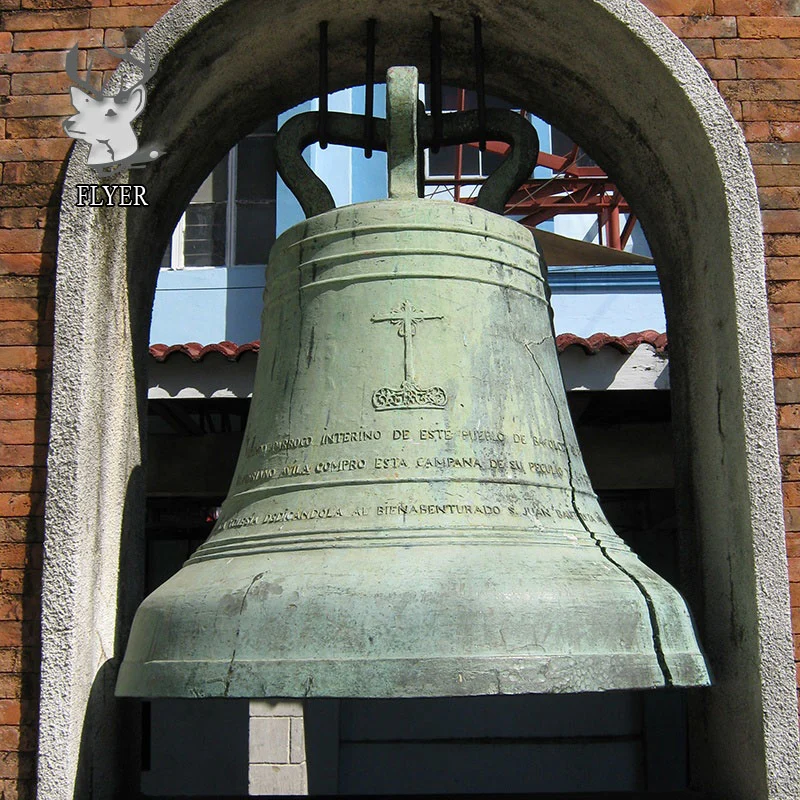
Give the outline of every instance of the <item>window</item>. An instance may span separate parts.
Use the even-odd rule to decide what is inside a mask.
[[[161,263],[161,268],[178,269],[197,267],[215,267],[265,263],[275,235],[276,174],[273,147],[277,121],[272,118],[236,145],[219,163],[200,186],[177,225]]]

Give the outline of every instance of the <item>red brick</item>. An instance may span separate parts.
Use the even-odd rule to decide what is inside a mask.
[[[687,39],[684,43],[697,59],[713,58],[716,56],[716,52],[713,39],[709,38],[697,38],[693,39]]]
[[[765,234],[765,249],[767,255],[788,256],[796,256],[800,255],[800,237],[792,234]],[[774,302],[793,302],[777,298],[770,293],[770,299]]]
[[[728,109],[734,119],[740,122],[743,118],[743,112],[742,103],[739,101],[723,98]]]
[[[782,378],[784,379],[776,379],[774,387],[777,404],[796,404],[800,403],[800,379]],[[790,479],[800,480],[800,473],[795,477]],[[783,477],[789,479],[787,475]]]
[[[47,411],[42,406],[42,400],[38,399],[33,395],[18,395],[4,396],[0,395],[0,419],[9,420],[30,420],[34,419],[42,413]]]
[[[741,113],[743,119],[750,120],[791,121],[800,120],[800,102],[796,101],[741,101]]]
[[[32,466],[38,464],[44,464],[46,459],[46,447],[43,445],[7,445],[0,443],[0,465],[9,466]]]
[[[49,253],[16,253],[12,254],[0,254],[0,276],[27,276],[48,273],[54,268],[54,255]],[[4,301],[0,300],[0,309]],[[0,311],[0,320],[4,318]]]
[[[46,474],[44,468],[22,467],[0,467],[0,492],[35,492],[40,493],[44,491]]]
[[[60,192],[49,185],[32,185],[16,186],[0,185],[0,206],[34,206],[57,205],[60,198]],[[0,141],[0,145],[4,142]]]
[[[48,426],[46,420],[0,420],[0,443],[15,445],[13,444],[30,445],[47,442]],[[7,349],[23,349],[21,348],[0,348],[0,350]]]
[[[24,11],[8,13],[3,18],[2,23],[4,30],[17,31],[57,30],[89,28],[90,11],[84,10],[69,10],[67,11]]]
[[[0,276],[0,298],[38,297],[48,293],[49,289],[49,281],[28,276],[12,277]]]
[[[41,392],[48,392],[50,383],[49,375],[43,371],[38,372],[32,371],[4,370],[0,370],[0,392],[8,395],[17,394],[33,394]]]
[[[91,0],[21,0],[21,7],[24,9],[56,10],[60,9],[83,8],[87,8],[91,7]]]
[[[796,328],[784,328],[776,327],[771,329],[772,351],[777,354],[791,354],[800,352],[800,329]],[[787,428],[793,428],[798,426],[786,424],[781,426]]]
[[[714,12],[718,14],[730,14],[740,16],[791,16],[796,14],[797,8],[795,0],[714,0]]]
[[[771,135],[774,139],[785,142],[800,142],[800,122],[774,122],[770,124]]]
[[[65,136],[60,139],[8,139],[0,141],[0,159],[7,161],[57,161],[63,159],[73,141]]]
[[[20,704],[18,700],[0,700],[0,724],[5,725],[18,725],[21,719],[20,708]]]
[[[32,754],[12,753],[0,753],[0,778],[4,777],[8,778],[31,777],[35,774],[35,761]],[[26,800],[21,797],[17,800]]]
[[[737,66],[736,61],[729,59],[721,59],[709,58],[702,61],[702,65],[706,70],[712,79],[729,79],[736,78],[737,74]]]
[[[800,328],[800,303],[787,303],[785,304],[772,304],[769,309],[770,325],[771,328]],[[800,346],[797,351],[800,352]]]
[[[767,269],[767,275],[770,280],[777,280],[800,279],[800,258],[796,257],[785,257],[779,258],[774,257],[766,259]]]
[[[3,114],[7,117],[27,117],[68,115],[75,112],[68,95],[42,94],[44,95],[33,95],[11,96],[3,106]],[[71,143],[65,136],[65,144]]]
[[[158,5],[156,6],[138,7],[134,6],[118,7],[96,8],[91,11],[91,28],[109,28],[148,27],[153,25],[172,7],[168,5]]]
[[[755,122],[743,122],[742,127],[745,137],[748,142],[770,141],[772,134],[769,123],[765,121],[757,121]]]
[[[800,56],[800,39],[716,39],[714,43],[716,57],[725,58],[790,58]]]
[[[754,170],[758,186],[800,186],[800,165],[755,165]]]
[[[63,138],[64,133],[63,126],[64,116],[55,116],[53,117],[34,117],[12,118],[6,121],[7,127],[7,134],[8,138],[31,139]],[[45,181],[52,184],[52,181]]]
[[[714,0],[642,0],[643,4],[649,8],[653,13],[659,16],[698,15],[706,15],[714,13]]]
[[[31,296],[18,298],[14,297],[7,297],[0,300],[0,320],[14,321],[25,320],[38,320],[40,315],[40,301]]]
[[[19,32],[14,37],[13,50],[17,52],[38,50],[40,51],[69,50],[76,44],[81,48],[100,47],[103,43],[103,30],[89,29],[87,30],[61,31],[55,30],[51,31]]]
[[[23,346],[0,347],[0,369],[41,369],[48,364],[51,358],[52,347],[33,347]],[[8,444],[29,444],[29,440],[19,441],[13,441],[9,439],[1,439]]]
[[[794,430],[778,430],[778,437],[779,451],[782,456],[800,455],[800,431]]]
[[[44,210],[33,208],[19,208],[0,209],[0,228],[30,228],[37,227],[42,220]]]
[[[11,51],[13,42],[13,35],[9,32],[0,32],[0,53],[8,53]]]
[[[31,492],[0,492],[0,515],[15,517],[24,517],[32,514],[41,515],[44,511],[44,494]]]
[[[41,544],[38,543],[34,544],[0,544],[0,568],[4,569],[9,568],[22,568],[31,565],[35,567],[41,567]]]
[[[800,480],[800,456],[795,455],[781,457],[781,471],[783,480],[790,481],[795,481]],[[787,534],[787,548],[789,548],[789,555],[800,557],[800,532]]]
[[[23,230],[8,230],[3,233],[3,247],[8,252],[16,252],[27,253],[42,249],[45,237],[45,231],[37,229],[25,229]]]
[[[13,725],[2,725],[0,728],[0,751],[15,751],[19,749],[20,741],[20,728]]]
[[[59,180],[60,174],[63,169],[63,163],[58,161],[39,161],[35,162],[10,162],[5,165],[5,184],[25,184],[23,185],[54,183]]]
[[[753,143],[748,147],[753,165],[768,164],[772,164],[791,165],[800,164],[800,144],[792,143],[771,142],[769,143]]]
[[[800,60],[788,58],[773,58],[771,59],[741,59],[737,60],[738,76],[743,79],[797,79],[800,75]]]
[[[25,345],[17,346],[6,347],[0,347],[0,369],[41,369],[50,364],[52,357],[52,347],[33,347]],[[27,444],[30,442],[14,442],[4,439],[9,444]]]
[[[52,72],[66,69],[66,52],[51,52],[26,52],[6,54],[0,54],[0,72],[15,74],[21,72]],[[86,51],[79,51],[78,68],[82,70],[85,69],[86,59]]]
[[[36,73],[22,73],[12,76],[12,92],[16,95],[22,95],[26,94],[33,95],[60,94],[67,93],[72,84],[70,78],[63,72],[40,72]]]
[[[773,370],[776,378],[800,378],[800,359],[796,356],[775,356],[773,359]]]
[[[27,570],[23,569],[18,569],[14,570],[0,570],[0,584],[6,592],[13,593],[22,594],[26,587],[26,580]]]
[[[782,405],[778,407],[778,424],[783,429],[800,429],[800,405],[794,404]],[[800,505],[800,503],[792,503],[792,505]],[[798,499],[800,499],[800,492],[798,492]],[[800,488],[800,482],[796,485]]]
[[[0,649],[0,672],[17,672],[30,671],[38,665],[39,659],[39,654],[32,652],[28,649],[16,647],[4,647]],[[26,670],[28,664],[32,665]]]
[[[762,17],[739,17],[738,24],[738,32],[741,39],[789,38],[795,38],[800,37],[800,18],[794,17],[775,17],[766,16]]]
[[[737,22],[735,16],[700,16],[692,17],[670,16],[663,16],[662,20],[679,38],[731,38],[737,36]]]
[[[51,326],[47,323],[28,321],[0,321],[0,341],[5,345],[52,345]],[[0,409],[2,406],[2,398],[0,398]]]
[[[765,233],[791,233],[800,231],[800,210],[791,209],[793,210],[768,210],[762,211],[762,222]]]
[[[721,94],[728,99],[754,101],[785,100],[800,100],[800,80],[782,80],[770,79],[768,80],[720,80],[718,87]]]
[[[42,517],[31,517],[27,518],[0,518],[0,543],[29,543],[34,542],[41,543],[43,539],[44,523]],[[10,570],[6,569],[0,577],[0,587],[6,587],[4,578],[13,577],[6,574]],[[5,671],[0,663],[0,672]]]

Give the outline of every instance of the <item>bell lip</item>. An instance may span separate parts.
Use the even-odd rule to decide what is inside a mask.
[[[514,656],[416,659],[412,658],[390,659],[246,661],[154,661],[139,663],[126,661],[121,666],[115,691],[116,697],[167,698],[377,698],[408,698],[535,694],[556,694],[703,687],[712,685],[705,663],[699,651],[668,654],[673,680],[666,682],[653,654],[609,654],[570,656]]]

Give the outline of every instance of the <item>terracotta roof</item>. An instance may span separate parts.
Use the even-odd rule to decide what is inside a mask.
[[[562,352],[570,346],[580,346],[587,355],[594,355],[606,347],[611,347],[621,352],[631,354],[640,344],[647,343],[660,353],[664,353],[667,348],[667,335],[651,330],[639,331],[620,336],[615,336],[605,333],[596,333],[587,338],[568,333],[558,335],[556,339],[557,351]],[[154,344],[149,347],[150,354],[157,362],[163,362],[174,353],[181,353],[196,362],[202,360],[208,353],[218,353],[231,361],[236,361],[245,353],[259,351],[260,343],[256,341],[240,344],[228,341],[205,345],[195,342],[174,345]]]
[[[163,362],[174,353],[182,353],[193,361],[201,361],[208,353],[218,353],[231,361],[237,361],[244,353],[251,352],[258,353],[260,346],[259,340],[242,344],[238,344],[230,341],[223,341],[218,343],[205,345],[195,342],[190,342],[183,344],[166,345],[162,344],[152,344],[149,348],[150,355],[158,362]]]
[[[587,338],[580,337],[569,333],[557,335],[556,342],[558,351],[562,352],[569,347],[574,345],[581,346],[587,355],[595,355],[605,347],[612,347],[623,353],[631,354],[640,344],[647,343],[659,353],[664,353],[667,349],[667,333],[659,333],[653,330],[646,330],[639,332],[634,332],[621,336],[615,336],[605,333],[596,333]]]

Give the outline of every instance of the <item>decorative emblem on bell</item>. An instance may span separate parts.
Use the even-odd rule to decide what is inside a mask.
[[[610,528],[591,488],[572,427],[557,361],[543,265],[530,231],[495,213],[534,166],[538,144],[533,127],[512,112],[486,111],[486,135],[512,144],[511,154],[482,189],[477,207],[417,198],[417,146],[431,140],[431,123],[418,115],[416,69],[393,68],[387,78],[389,122],[376,121],[374,145],[388,151],[390,199],[338,208],[299,155],[317,129],[316,113],[292,118],[275,143],[280,172],[310,217],[284,233],[274,246],[267,272],[262,343],[248,427],[232,487],[212,534],[178,573],[144,601],[136,616],[117,688],[118,694],[157,697],[408,697],[589,691],[707,684],[708,675],[684,600],[675,589],[644,565]],[[477,116],[470,111],[443,118],[443,144],[477,141]],[[352,143],[364,119],[330,114],[329,141]]]

